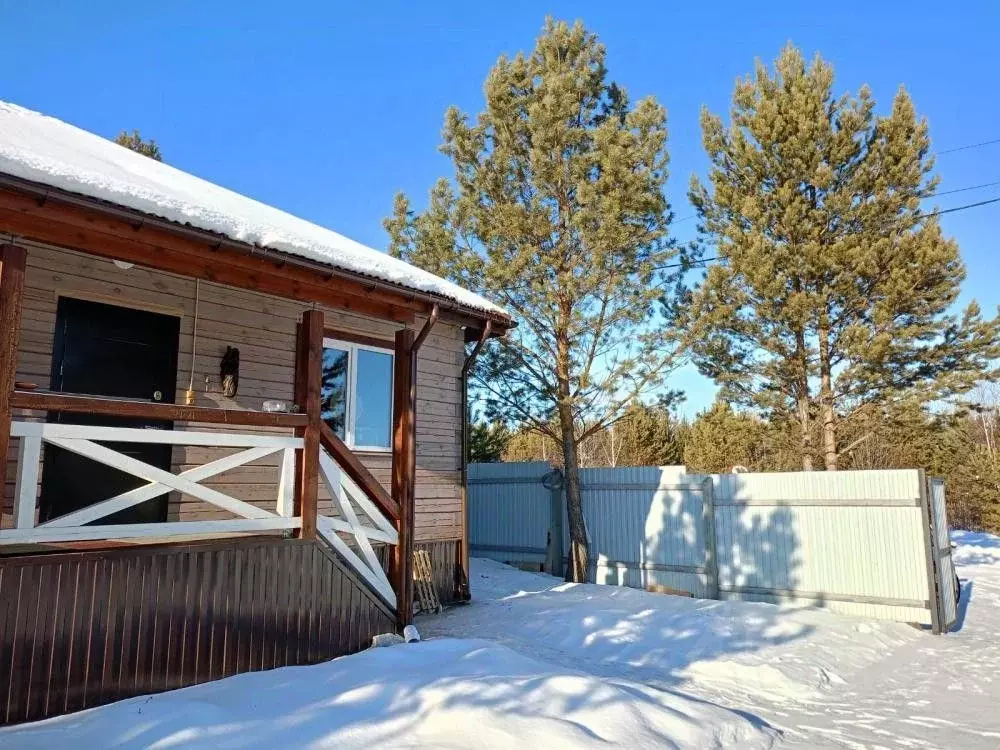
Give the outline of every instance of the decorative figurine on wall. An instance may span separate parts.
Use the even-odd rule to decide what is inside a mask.
[[[220,368],[220,372],[223,394],[228,398],[233,398],[237,393],[239,382],[239,351],[236,347],[227,346],[226,351],[221,360]]]

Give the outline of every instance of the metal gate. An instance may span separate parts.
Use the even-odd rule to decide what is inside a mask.
[[[946,513],[945,490],[944,480],[939,478],[927,478],[927,485],[931,530],[931,546],[937,595],[938,616],[941,630],[947,632],[957,621],[959,590],[955,572]]]

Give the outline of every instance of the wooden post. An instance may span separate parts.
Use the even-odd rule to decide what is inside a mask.
[[[461,537],[456,544],[456,553],[454,577],[454,595],[456,600],[464,602],[471,600],[471,589],[469,583],[469,566],[468,499],[468,468],[470,419],[468,397],[468,371],[475,354],[467,359],[461,373],[460,416],[462,420],[460,446],[461,453],[460,466]]]
[[[412,576],[415,468],[415,368],[413,348],[415,337],[412,329],[403,329],[395,334],[393,405],[393,442],[391,492],[400,509],[397,527],[399,538],[390,562],[390,579],[397,596],[397,615],[401,625],[409,624],[412,618],[413,586]]]
[[[469,601],[471,597],[471,589],[469,583],[470,564],[468,522],[468,468],[470,419],[468,399],[468,378],[476,359],[492,332],[492,323],[488,320],[480,333],[473,349],[465,360],[461,372],[461,398],[460,409],[462,422],[460,446],[461,454],[460,462],[461,482],[461,538],[456,545],[455,582],[455,596],[458,601]]]
[[[300,351],[297,360],[298,368],[296,376],[296,396],[301,399],[300,404],[306,414],[308,422],[302,433],[304,443],[300,460],[296,463],[299,476],[296,509],[302,520],[300,537],[313,540],[316,536],[321,415],[321,393],[324,317],[322,311],[312,309],[304,313],[300,329],[299,342]]]
[[[12,415],[11,397],[14,387],[18,357],[26,259],[26,249],[15,245],[7,244],[0,246],[0,498],[2,498],[5,484]]]

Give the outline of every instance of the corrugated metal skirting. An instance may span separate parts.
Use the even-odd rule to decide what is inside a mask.
[[[277,539],[253,539],[3,558],[0,562],[0,722],[11,723],[40,719],[138,695],[187,686],[243,672],[315,663],[368,647],[374,634],[397,630],[395,614],[326,547],[318,542]]]

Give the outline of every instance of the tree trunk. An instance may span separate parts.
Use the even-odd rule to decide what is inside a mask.
[[[796,352],[801,370],[799,375],[798,392],[796,402],[796,408],[800,429],[800,438],[802,467],[804,471],[813,471],[813,451],[810,412],[810,402],[805,342],[804,332],[800,331],[796,335]]]
[[[829,335],[828,328],[821,323],[818,332],[820,376],[820,407],[823,430],[823,446],[825,467],[827,471],[836,471],[838,467],[838,456],[836,434],[836,419],[833,396],[829,346]]]
[[[583,514],[576,438],[571,407],[567,404],[562,402],[559,406],[559,414],[564,456],[564,483],[570,539],[569,564],[566,570],[565,579],[572,582],[586,582],[589,557],[585,520]]]

